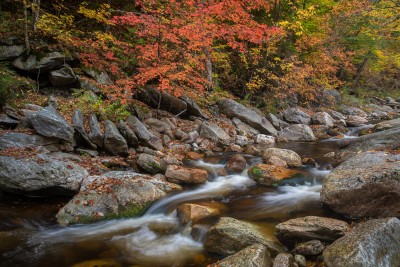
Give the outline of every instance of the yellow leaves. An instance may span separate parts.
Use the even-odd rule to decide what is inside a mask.
[[[96,10],[88,8],[88,3],[83,1],[79,7],[78,13],[81,14],[87,18],[93,19],[101,23],[109,24],[108,17],[110,17],[110,11],[109,13],[110,5],[106,4],[101,4]]]
[[[68,42],[72,41],[72,36],[70,30],[73,29],[74,17],[71,15],[62,15],[58,16],[48,13],[43,13],[40,17],[36,25],[38,30],[42,32],[45,35],[53,37],[61,41]]]

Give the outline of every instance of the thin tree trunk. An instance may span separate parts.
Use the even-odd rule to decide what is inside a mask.
[[[208,85],[207,85],[209,90],[213,89],[214,85],[213,87],[212,70],[212,64],[211,55],[208,48],[206,47],[204,47],[204,51],[206,58],[205,62],[206,68],[206,73],[207,81]]]
[[[365,56],[362,63],[361,64],[357,70],[356,74],[354,78],[354,82],[357,83],[360,77],[368,62],[372,53],[370,50]]]
[[[37,28],[36,24],[39,19],[40,11],[40,0],[33,0],[32,3],[32,29],[35,33],[36,32]]]
[[[22,2],[23,4],[24,17],[25,23],[25,28],[24,30],[25,40],[26,54],[29,55],[30,53],[30,41],[29,43],[28,22],[27,6],[27,2],[25,1]]]

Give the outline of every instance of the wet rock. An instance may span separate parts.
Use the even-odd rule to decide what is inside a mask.
[[[295,152],[290,150],[285,149],[273,148],[267,148],[269,149],[265,149],[262,153],[262,157],[266,163],[272,156],[273,156],[277,157],[283,160],[287,163],[288,166],[293,167],[299,167],[302,165],[302,161],[300,156]]]
[[[298,171],[288,169],[284,167],[277,166],[265,164],[258,164],[251,166],[248,171],[248,175],[254,180],[260,184],[268,186],[276,186],[281,181],[292,177],[299,173]]]
[[[265,246],[261,244],[255,244],[248,247],[232,255],[227,257],[220,261],[214,264],[208,265],[211,267],[245,267],[243,266],[250,267],[268,267],[272,266],[271,258],[270,254]]]
[[[294,260],[293,255],[292,255],[288,253],[279,253],[274,260],[273,267],[292,267],[293,265]]]
[[[266,115],[266,117],[276,129],[281,130],[284,128],[288,127],[290,125],[286,122],[281,120],[273,114],[271,113],[270,113]]]
[[[325,246],[321,241],[317,240],[311,240],[309,241],[297,244],[293,250],[292,252],[296,254],[298,254],[306,256],[313,256],[321,254],[325,248]]]
[[[226,168],[228,172],[237,173],[241,173],[246,167],[247,163],[245,158],[239,154],[232,156],[228,161],[226,165]]]
[[[68,151],[73,150],[70,144],[64,141],[57,138],[44,137],[39,135],[27,134],[19,132],[6,132],[0,136],[0,149],[12,148],[35,147],[43,147],[49,151],[53,152],[54,151]]]
[[[111,121],[107,120],[104,123],[105,130],[104,137],[104,146],[105,150],[114,155],[126,156],[129,154],[128,151],[128,146],[126,141],[120,133],[117,128]]]
[[[82,112],[78,109],[74,112],[73,116],[73,120],[72,118],[74,129],[77,131],[87,144],[88,144],[94,149],[98,148],[97,147],[97,145],[90,141],[88,134],[86,132],[84,125],[83,116]]]
[[[384,219],[375,219],[359,224],[343,237],[337,240],[325,249],[323,253],[324,261],[328,267],[345,267],[372,266],[377,267],[400,266],[400,220],[396,218],[386,218]]]
[[[126,122],[128,126],[132,129],[142,144],[151,148],[158,150],[162,150],[163,146],[161,140],[156,136],[149,131],[146,127],[139,119],[134,116],[130,116]]]
[[[334,120],[328,113],[324,112],[317,112],[312,116],[312,120],[313,124],[320,125],[325,125],[329,127],[332,127],[334,124]]]
[[[90,141],[97,145],[98,147],[102,148],[104,144],[104,136],[99,123],[95,114],[92,114],[89,125],[90,131],[90,132],[88,136]]]
[[[398,201],[400,198],[400,155],[394,155],[382,152],[365,152],[350,158],[336,168],[325,178],[321,193],[321,199],[323,203],[327,205],[335,211],[348,217],[356,218],[369,217],[377,217],[400,216],[400,207]]]
[[[368,123],[368,120],[364,117],[349,115],[346,121],[346,124],[351,127],[357,127],[362,126]]]
[[[74,72],[70,66],[65,66],[58,70],[52,71],[49,74],[49,79],[52,85],[58,87],[72,85],[77,83],[78,79]]]
[[[275,137],[262,134],[258,134],[256,137],[255,142],[258,144],[265,144],[263,145],[274,144],[275,142]]]
[[[275,229],[275,235],[281,242],[285,244],[292,245],[298,242],[313,240],[318,240],[326,242],[331,242],[341,237],[345,234],[348,229],[348,226],[346,222],[334,219],[314,216],[307,216],[303,217],[289,220],[285,222],[278,224]]]
[[[127,125],[127,123],[121,120],[120,119],[118,126],[118,128],[122,136],[126,139],[128,146],[135,147],[136,147],[139,145],[139,141],[133,130]]]
[[[67,225],[79,223],[91,223],[106,219],[111,219],[125,217],[135,217],[139,216],[155,201],[164,197],[170,192],[182,189],[177,185],[133,172],[109,172],[101,176],[91,176],[84,180],[80,192],[63,207],[56,215],[58,223],[62,225]]]
[[[163,169],[161,165],[160,159],[158,157],[151,155],[142,153],[138,155],[137,161],[136,163],[144,170],[148,173],[152,174],[163,173]]]
[[[61,139],[71,143],[73,143],[73,138],[74,130],[68,123],[53,107],[49,106],[49,107],[44,108],[32,115],[30,121],[35,130],[41,135],[48,137],[53,137]]]
[[[0,61],[6,60],[10,60],[16,58],[21,55],[22,55],[25,50],[25,47],[22,45],[0,45]]]
[[[202,169],[190,168],[183,167],[174,165],[169,165],[167,168],[165,175],[168,180],[172,182],[178,183],[197,184],[205,183],[207,181],[208,177],[207,171]]]
[[[235,126],[237,130],[237,134],[245,136],[255,136],[260,133],[260,132],[249,125],[243,122],[239,119],[235,117],[233,119],[232,117],[232,122]]]
[[[288,109],[283,112],[283,116],[286,121],[290,123],[300,124],[309,125],[311,124],[311,116],[299,108],[297,107],[293,107]]]
[[[278,135],[285,138],[289,141],[315,141],[316,139],[312,130],[308,125],[300,124],[292,124],[279,132]]]
[[[264,134],[270,134],[276,137],[277,131],[268,120],[260,115],[255,111],[242,105],[235,101],[227,98],[222,99],[217,102],[221,112],[227,116],[227,117],[232,118],[236,117],[237,118]]]
[[[14,128],[19,124],[19,120],[16,120],[12,118],[6,114],[0,114],[0,126],[7,128]]]
[[[283,160],[278,157],[274,156],[271,156],[266,162],[266,164],[277,166],[283,167],[286,168],[288,166],[286,162],[286,161]]]
[[[213,226],[207,234],[204,246],[207,251],[214,252],[223,255],[231,255],[251,245],[259,243],[265,245],[272,256],[276,256],[279,253],[284,251],[283,246],[274,238],[258,227],[249,223],[228,217],[221,217],[215,226]]]
[[[182,223],[186,224],[190,222],[194,224],[201,220],[202,219],[212,217],[220,216],[220,210],[216,207],[198,204],[185,203],[178,206],[177,211],[177,216],[180,220]]]
[[[374,127],[375,130],[380,131],[390,129],[396,127],[400,127],[400,118],[398,118],[396,119],[390,120],[381,122],[376,124]]]
[[[57,69],[63,65],[73,60],[72,58],[68,57],[61,53],[57,52],[52,52],[39,56],[32,54],[28,56],[22,55],[15,59],[12,64],[14,68],[36,74],[40,72],[42,74],[47,73],[53,70]]]
[[[230,136],[220,127],[217,124],[209,122],[203,122],[201,125],[200,132],[200,136],[211,140],[215,142],[225,143],[228,144],[230,140]]]
[[[355,107],[351,107],[343,105],[340,108],[341,112],[346,115],[355,116],[363,117],[367,117],[367,115],[365,111],[359,108]]]
[[[61,160],[55,157],[45,154],[34,155],[18,158],[0,156],[0,189],[5,191],[31,195],[72,195],[79,191],[81,181],[88,176],[88,172],[83,168],[68,160]]]

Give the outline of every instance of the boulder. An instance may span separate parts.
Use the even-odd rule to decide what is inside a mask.
[[[372,266],[377,267],[400,266],[400,220],[396,218],[385,218],[383,219],[375,219],[359,224],[343,237],[342,237],[326,248],[323,253],[324,261],[328,267],[367,267]]]
[[[86,132],[83,119],[83,115],[81,111],[78,109],[74,112],[72,120],[74,128],[80,135],[88,145],[94,149],[98,148],[97,147],[97,145],[92,142]]]
[[[260,133],[260,132],[249,125],[243,122],[239,119],[235,117],[233,119],[232,117],[232,122],[235,126],[237,130],[237,134],[247,136],[255,136]]]
[[[326,112],[335,120],[345,120],[346,118],[346,116],[345,116],[341,113],[337,111],[331,110],[327,110]]]
[[[211,140],[215,142],[218,142],[226,144],[230,141],[230,136],[220,127],[216,124],[211,122],[206,121],[201,124],[200,131],[200,136]]]
[[[340,108],[341,113],[346,114],[344,115],[352,116],[367,117],[367,115],[365,111],[359,108],[355,107],[351,107],[343,105],[341,105]]]
[[[375,125],[374,128],[377,131],[381,131],[389,129],[396,127],[400,127],[400,118],[395,119],[386,121],[384,121],[380,122]]]
[[[136,135],[133,130],[127,124],[127,123],[121,120],[120,119],[118,126],[118,128],[122,136],[126,139],[128,146],[135,147],[137,147],[139,143],[139,141]]]
[[[256,244],[260,244],[265,245],[273,257],[284,251],[284,247],[277,241],[273,235],[269,235],[266,231],[252,224],[228,217],[221,217],[217,223],[208,232],[205,240],[204,247],[207,251],[214,252],[223,255],[231,255],[249,246]]]
[[[268,145],[276,143],[275,142],[275,137],[267,135],[262,134],[258,134],[256,137],[255,142],[258,144]]]
[[[61,87],[76,84],[78,81],[78,79],[74,72],[70,66],[63,66],[61,69],[52,71],[49,74],[49,79],[52,85],[53,86],[57,87]]]
[[[278,135],[285,138],[289,141],[315,141],[316,139],[312,130],[308,125],[300,124],[292,124],[279,132]]]
[[[179,186],[154,178],[132,172],[109,172],[101,176],[90,176],[85,180],[79,193],[64,206],[56,215],[58,223],[62,225],[67,225],[81,223],[92,223],[100,220],[127,217],[135,217],[139,216],[154,202],[164,197],[170,192],[181,189]]]
[[[296,245],[292,252],[296,254],[298,254],[308,256],[313,256],[321,254],[325,248],[325,246],[321,241],[317,240],[311,240],[309,241],[297,244]]]
[[[81,181],[88,176],[88,172],[83,168],[68,160],[61,160],[46,154],[31,155],[25,156],[23,152],[19,158],[4,156],[0,156],[0,189],[5,191],[19,193],[29,195],[72,195],[79,191]]]
[[[276,136],[277,132],[273,125],[264,117],[259,114],[255,111],[242,105],[235,101],[227,98],[224,98],[218,101],[218,105],[221,113],[225,114],[227,117],[232,118],[236,117],[237,118],[264,134],[270,134]]]
[[[129,153],[129,149],[126,141],[122,135],[120,133],[114,123],[108,120],[107,119],[104,123],[105,132],[104,133],[104,149],[108,152],[114,155],[127,156]]]
[[[71,146],[71,144],[57,138],[46,137],[38,135],[28,134],[20,132],[6,132],[0,136],[0,150],[8,148],[13,148],[36,147],[43,147],[49,151],[53,152],[54,151],[70,151],[74,149]]]
[[[284,128],[288,127],[290,125],[287,122],[283,121],[273,114],[271,113],[270,113],[266,115],[266,117],[276,129],[281,130]]]
[[[346,124],[350,127],[357,127],[362,126],[368,123],[368,121],[365,117],[349,115],[346,121]]]
[[[128,126],[132,129],[138,138],[140,142],[144,145],[157,150],[162,150],[163,148],[162,142],[159,138],[149,131],[146,127],[138,118],[134,116],[130,116],[127,120],[126,122]]]
[[[375,217],[400,216],[400,206],[398,202],[400,198],[400,154],[395,155],[383,152],[365,152],[352,157],[334,169],[324,180],[321,193],[321,201],[335,211],[348,217],[354,218]]]
[[[209,119],[207,115],[202,111],[195,101],[190,98],[189,97],[184,95],[185,96],[180,96],[179,99],[184,101],[187,105],[186,116],[194,116],[203,119]]]
[[[43,74],[59,68],[66,63],[74,60],[59,52],[50,52],[39,56],[32,54],[28,56],[22,55],[15,59],[12,64],[15,68],[35,74]]]
[[[151,174],[163,173],[163,169],[159,158],[155,156],[143,153],[142,153],[138,155],[137,162],[136,162],[142,169]]]
[[[16,58],[21,55],[22,55],[25,50],[25,47],[22,45],[9,45],[11,46],[5,45],[0,45],[0,61],[6,60],[10,60]]]
[[[334,219],[314,216],[307,216],[303,217],[289,220],[285,222],[278,224],[275,229],[275,234],[278,239],[283,243],[288,245],[292,245],[300,242],[314,240],[318,240],[326,242],[332,242],[337,239],[341,237],[345,234],[348,229],[348,225],[346,222]]]
[[[208,175],[207,171],[202,169],[192,168],[183,167],[175,165],[169,165],[167,168],[165,175],[168,180],[175,183],[197,184],[205,183],[208,179]]]
[[[279,253],[274,260],[273,265],[273,267],[294,267],[293,264],[294,260],[293,255],[292,255],[288,253]]]
[[[90,131],[90,132],[88,136],[90,141],[95,144],[99,147],[102,148],[104,144],[104,136],[99,123],[95,114],[92,114],[89,125]]]
[[[220,210],[216,207],[206,205],[187,203],[178,206],[177,211],[177,216],[180,220],[182,223],[186,224],[190,222],[192,222],[192,224],[196,224],[199,221],[205,218],[220,216]]]
[[[98,83],[101,85],[111,85],[114,83],[106,72],[100,72],[94,69],[85,67],[84,66],[83,70],[88,76],[92,78]]]
[[[262,157],[266,163],[272,156],[274,156],[286,162],[288,166],[293,167],[299,167],[302,165],[302,161],[300,156],[295,152],[290,150],[277,148],[267,148],[269,149],[265,149],[262,153]]]
[[[254,180],[258,183],[264,185],[269,186],[273,186],[278,185],[280,181],[290,178],[294,176],[299,173],[299,172],[295,170],[291,170],[284,167],[277,166],[265,164],[258,164],[251,166],[248,171],[248,175]]]
[[[41,109],[30,118],[30,121],[34,129],[41,135],[48,137],[53,137],[61,139],[71,143],[73,143],[74,130],[62,116],[52,107],[48,105],[48,107]]]
[[[297,124],[301,124],[310,125],[311,123],[311,116],[299,108],[297,107],[293,107],[288,109],[283,112],[283,117],[287,122]]]
[[[318,125],[325,125],[329,127],[332,127],[334,124],[334,120],[328,113],[324,112],[316,112],[312,117],[312,123]]]
[[[261,244],[254,244],[232,255],[227,257],[220,261],[216,263],[209,265],[209,267],[267,267],[271,267],[272,265],[271,255],[270,254],[265,246]]]
[[[14,128],[19,124],[19,120],[12,118],[6,114],[0,114],[0,125],[1,127],[10,128]]]
[[[247,164],[246,160],[242,155],[238,154],[236,154],[229,159],[226,165],[226,168],[228,172],[237,173],[241,173],[246,168]]]
[[[274,165],[275,166],[285,167],[286,168],[288,166],[286,161],[283,160],[278,157],[274,156],[271,156],[266,162],[266,164]]]

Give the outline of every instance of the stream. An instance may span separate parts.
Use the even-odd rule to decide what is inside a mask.
[[[153,204],[142,217],[106,221],[92,224],[61,227],[57,225],[54,217],[57,212],[69,199],[26,198],[19,196],[6,194],[0,195],[0,266],[38,266],[45,267],[56,266],[60,267],[69,266],[81,267],[94,265],[79,263],[91,260],[103,261],[104,266],[205,266],[220,259],[220,256],[206,252],[203,248],[203,243],[208,230],[219,218],[205,219],[194,225],[182,225],[176,215],[176,207],[183,203],[202,203],[218,207],[222,216],[227,216],[251,222],[272,233],[277,224],[288,219],[310,215],[333,217],[338,217],[320,204],[319,194],[323,178],[330,172],[331,166],[322,155],[337,150],[329,140],[312,143],[293,143],[279,144],[278,147],[294,150],[302,157],[313,157],[319,164],[315,167],[304,166],[300,169],[300,174],[274,188],[260,186],[247,176],[247,169],[241,174],[218,176],[218,170],[224,167],[231,154],[221,154],[215,157],[198,161],[187,161],[186,165],[206,169],[209,174],[209,181],[200,186],[188,188],[181,192],[170,195]],[[249,165],[262,162],[260,158],[245,155]]]

